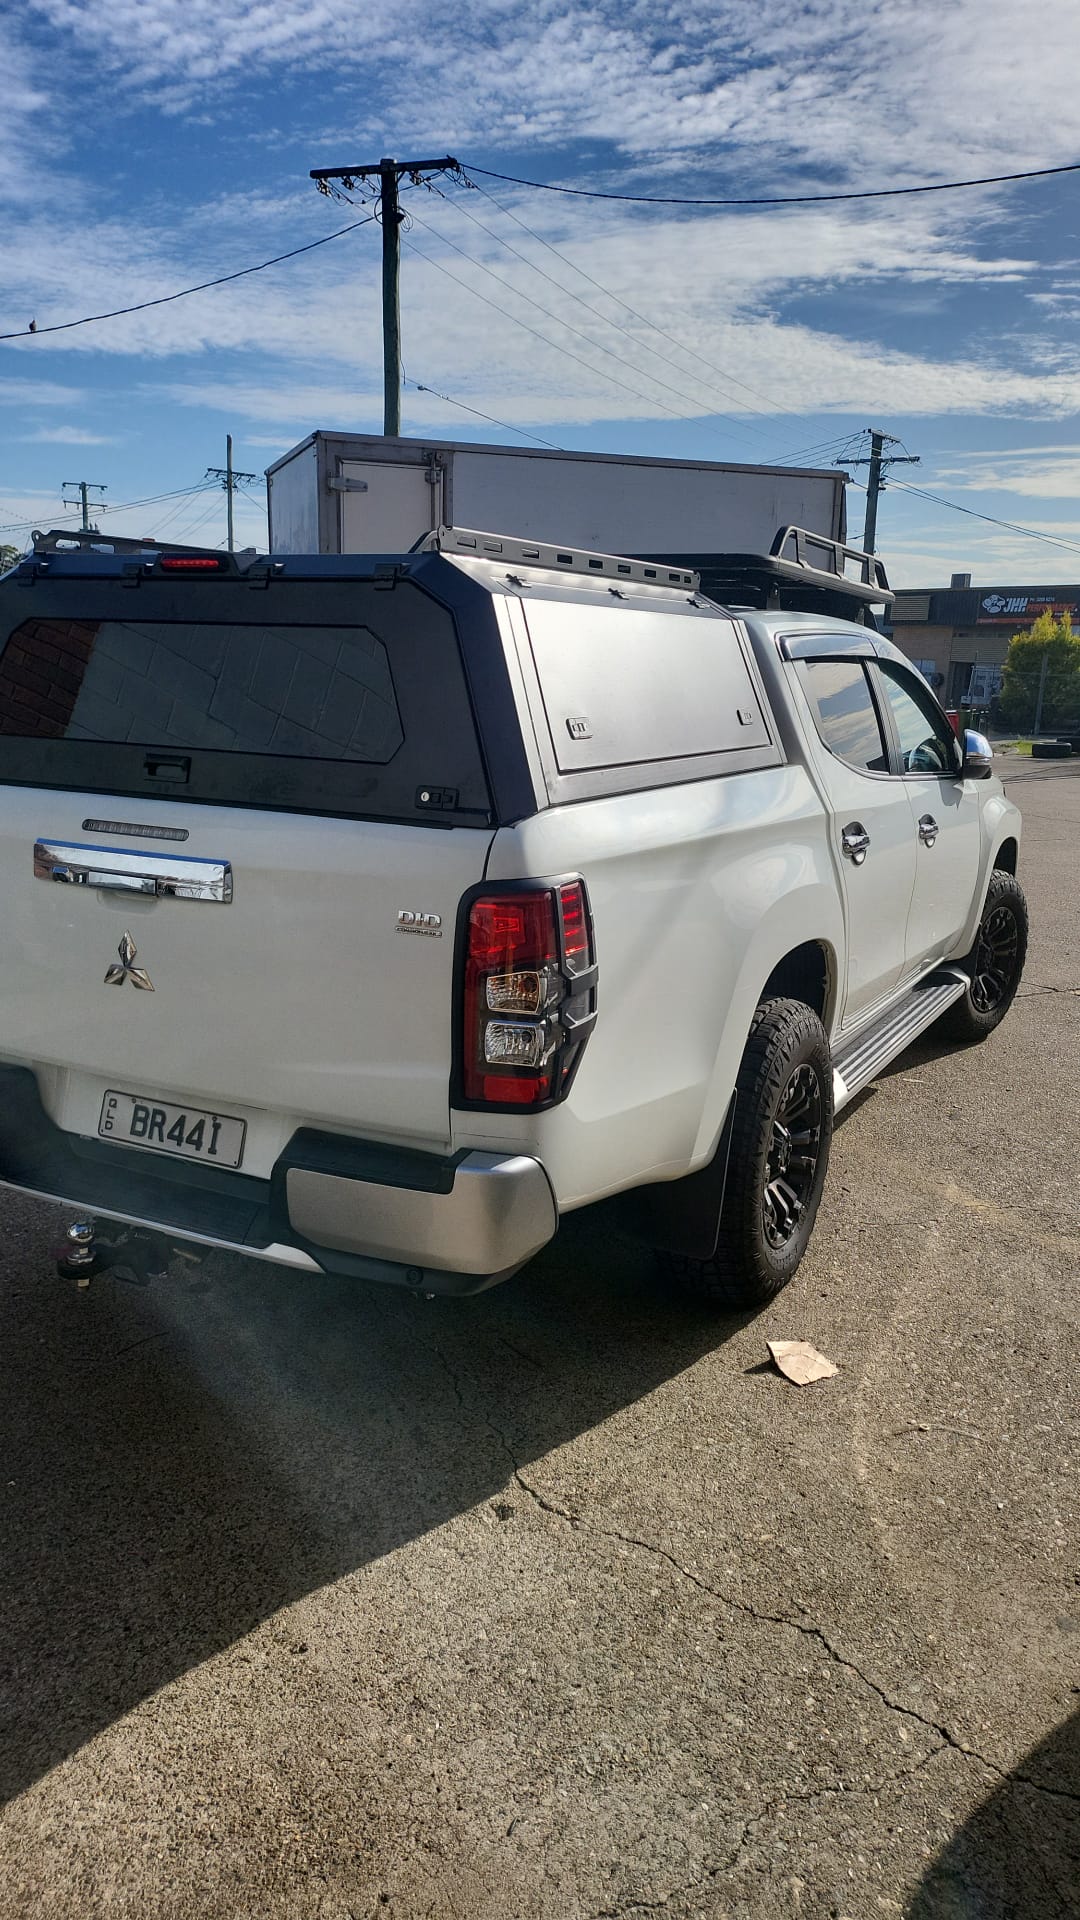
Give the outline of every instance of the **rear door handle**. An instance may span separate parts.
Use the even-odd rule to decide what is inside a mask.
[[[158,853],[144,854],[115,847],[53,841],[42,838],[35,843],[33,855],[34,875],[39,879],[99,890],[119,890],[167,898],[227,904],[233,899],[233,875],[230,861]]]
[[[848,823],[842,830],[842,849],[844,856],[848,858],[857,866],[864,863],[870,843],[870,836],[860,821]]]
[[[148,778],[174,784],[184,784],[189,780],[191,762],[189,756],[182,756],[152,753],[147,753],[144,760],[144,771]]]
[[[929,848],[934,847],[939,831],[939,826],[933,816],[926,814],[919,819],[918,830],[920,841]]]

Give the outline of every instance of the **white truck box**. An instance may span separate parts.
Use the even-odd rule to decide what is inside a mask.
[[[401,553],[440,525],[507,530],[529,540],[566,543],[595,551],[634,554],[767,551],[779,527],[795,525],[838,540],[845,537],[845,475],[839,471],[668,460],[594,453],[559,452],[316,431],[267,470],[270,547],[274,553]]]

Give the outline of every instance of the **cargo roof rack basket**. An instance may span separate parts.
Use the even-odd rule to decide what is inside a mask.
[[[748,607],[760,610],[806,611],[874,625],[874,608],[887,612],[894,600],[883,561],[842,541],[801,528],[787,526],[779,529],[768,553],[730,553],[635,556],[695,570],[700,576],[700,591],[726,607]]]

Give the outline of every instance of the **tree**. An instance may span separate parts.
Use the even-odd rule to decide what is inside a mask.
[[[1049,610],[1039,615],[1030,629],[1012,635],[1005,663],[999,709],[1004,724],[1020,729],[1033,727],[1039,704],[1039,691],[1045,659],[1046,669],[1039,726],[1073,728],[1080,726],[1080,638],[1074,637],[1067,613],[1057,620]]]
[[[5,543],[0,543],[0,575],[14,566],[21,556],[21,550],[15,546]]]

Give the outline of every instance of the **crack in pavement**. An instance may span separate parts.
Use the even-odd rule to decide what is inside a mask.
[[[942,1748],[947,1748],[984,1768],[994,1779],[1014,1786],[1023,1785],[1051,1799],[1080,1803],[1080,1794],[1043,1785],[1030,1777],[1009,1771],[953,1734],[949,1727],[892,1698],[880,1683],[834,1645],[821,1626],[784,1614],[767,1611],[711,1585],[659,1544],[596,1522],[550,1500],[526,1479],[506,1435],[483,1407],[471,1409],[485,1424],[510,1465],[512,1479],[541,1510],[578,1530],[594,1534],[647,1554],[667,1564],[679,1577],[722,1605],[761,1624],[789,1629],[819,1645],[834,1663],[855,1676],[890,1712],[913,1721],[938,1738]],[[468,1413],[458,1374],[439,1345],[433,1349],[450,1382],[460,1409]]]
[[[856,1786],[840,1781],[828,1786],[786,1792],[767,1802],[759,1811],[744,1820],[738,1841],[726,1860],[706,1868],[704,1872],[681,1884],[657,1901],[629,1900],[616,1907],[600,1909],[589,1920],[622,1920],[627,1913],[659,1911],[708,1883],[714,1883],[737,1870],[754,1830],[789,1804],[809,1803],[822,1798],[837,1797],[852,1798],[879,1793],[913,1776],[948,1749],[946,1742],[940,1742],[912,1766],[900,1769],[877,1780]]]

